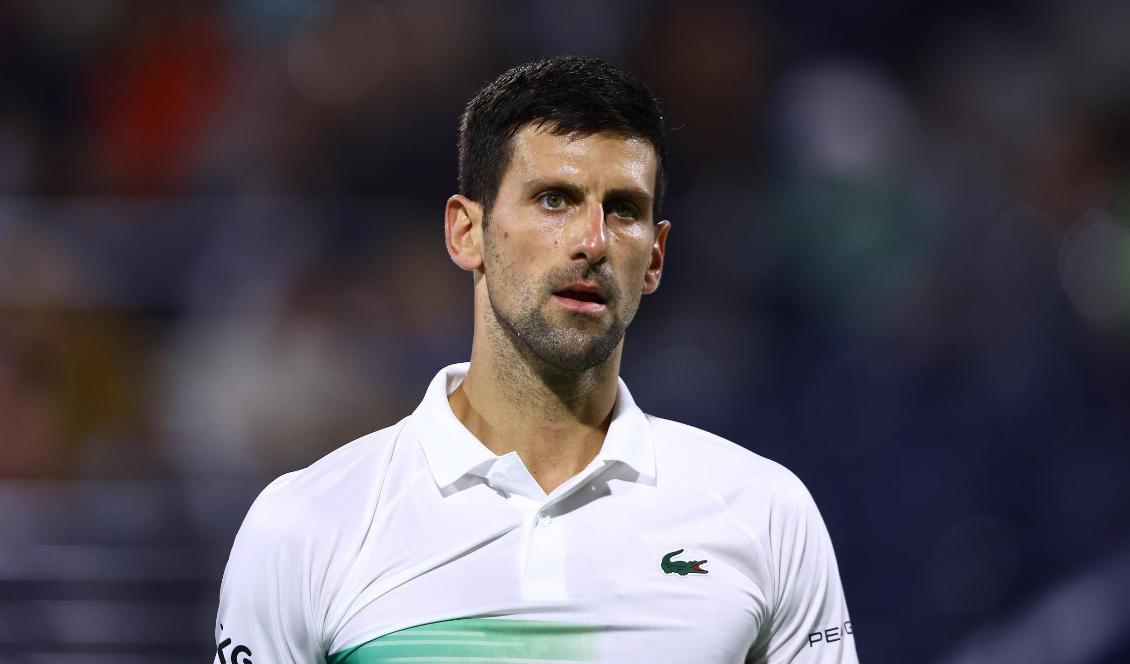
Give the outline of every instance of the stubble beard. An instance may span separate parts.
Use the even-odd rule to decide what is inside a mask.
[[[491,297],[491,304],[494,315],[500,326],[515,343],[527,350],[543,362],[565,373],[578,374],[602,363],[608,359],[623,337],[626,328],[619,314],[614,312],[609,325],[596,334],[586,333],[574,327],[554,325],[547,320],[540,306],[522,306],[515,315],[509,316],[499,309]]]
[[[589,266],[582,271],[574,267],[555,270],[537,284],[522,283],[513,270],[504,268],[499,276],[497,270],[488,269],[486,273],[488,296],[493,315],[502,330],[515,346],[528,352],[545,364],[565,374],[579,374],[606,361],[620,343],[637,306],[629,306],[627,312],[617,308],[622,302],[614,281],[601,266]],[[596,280],[608,296],[611,319],[608,324],[598,331],[590,332],[579,326],[552,323],[546,316],[547,306],[555,288],[578,280]],[[509,312],[500,306],[493,294],[500,285],[517,295]]]

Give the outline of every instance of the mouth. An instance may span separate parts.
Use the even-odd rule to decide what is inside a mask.
[[[599,312],[607,308],[607,300],[595,287],[584,284],[573,284],[554,293],[553,298],[560,304],[568,309],[584,312]]]

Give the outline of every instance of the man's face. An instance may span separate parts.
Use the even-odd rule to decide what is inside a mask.
[[[484,271],[489,301],[500,328],[548,364],[574,373],[604,362],[616,348],[637,311],[642,294],[657,288],[668,224],[655,224],[651,219],[657,158],[649,142],[616,134],[556,135],[529,125],[515,134],[511,161],[484,227]]]

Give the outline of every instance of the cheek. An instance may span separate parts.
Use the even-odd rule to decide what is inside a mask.
[[[553,257],[556,256],[563,240],[559,229],[540,225],[530,224],[522,228],[512,228],[505,232],[496,249],[496,259],[514,274],[533,275],[538,271],[540,266],[545,267],[553,264]]]
[[[485,259],[485,268],[487,276],[487,284],[491,291],[492,298],[497,302],[511,302],[525,299],[537,280],[529,250],[515,238],[513,233],[509,233],[488,243]]]
[[[622,235],[621,242],[623,250],[622,254],[625,256],[624,265],[626,273],[631,275],[633,281],[637,276],[641,281],[651,260],[651,252],[652,234],[645,229]]]

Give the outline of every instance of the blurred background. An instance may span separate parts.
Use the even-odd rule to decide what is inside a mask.
[[[836,544],[861,659],[869,664],[1111,664],[1130,661],[1130,60],[1130,2],[1046,0],[669,2],[385,0],[85,0],[0,3],[0,662],[71,664],[210,661],[220,578],[232,538],[250,502],[269,480],[411,412],[437,369],[469,357],[471,281],[448,261],[442,242],[443,200],[455,190],[457,116],[473,92],[512,64],[563,52],[597,55],[638,72],[663,100],[674,131],[667,216],[673,221],[666,277],[629,332],[622,373],[645,411],[704,427],[792,468],[815,494]]]

